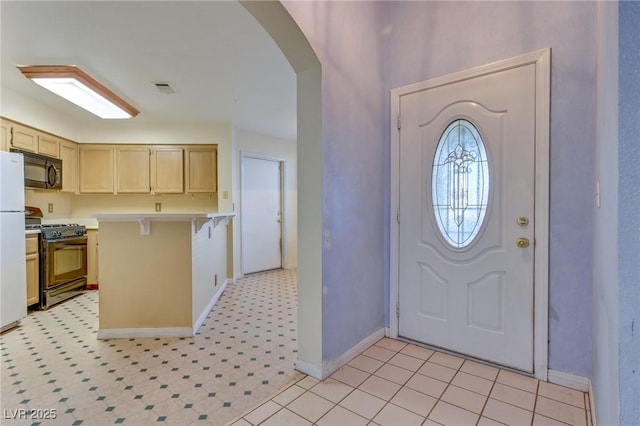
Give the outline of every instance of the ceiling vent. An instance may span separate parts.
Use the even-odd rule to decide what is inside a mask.
[[[155,85],[159,92],[166,94],[166,95],[173,94],[174,92],[169,82],[157,81],[159,82],[153,82],[154,86]]]

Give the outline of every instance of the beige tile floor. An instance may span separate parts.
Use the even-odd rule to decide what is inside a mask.
[[[275,271],[249,276],[229,286],[196,337],[189,339],[121,339],[102,341],[96,340],[98,292],[90,292],[50,309],[29,315],[19,328],[0,336],[0,425],[96,425],[125,424],[145,426],[154,424],[177,425],[309,425],[466,425],[590,425],[590,409],[586,394],[391,339],[381,339],[322,383],[295,371],[297,294],[295,271]],[[14,418],[20,409],[56,409],[56,419]]]
[[[91,291],[44,311],[34,312],[22,321],[21,326],[0,336],[0,424],[4,425],[135,425],[224,425],[303,376],[293,368],[296,357],[297,295],[295,271],[275,271],[248,276],[229,286],[194,338],[149,338],[97,340],[98,318],[98,292]],[[55,410],[55,419],[30,418],[31,410]]]
[[[468,360],[387,338],[383,338],[324,381],[319,381],[311,377],[305,377],[233,423],[233,426],[268,425],[378,425],[382,426],[421,425],[444,425],[448,426],[477,425],[549,425],[592,425],[588,394]]]

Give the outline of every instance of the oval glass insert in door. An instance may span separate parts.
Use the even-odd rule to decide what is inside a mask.
[[[487,213],[490,184],[488,159],[484,143],[477,129],[469,120],[457,119],[449,124],[439,139],[432,166],[432,204],[437,227],[444,240],[450,248],[458,250],[469,246],[478,236]]]

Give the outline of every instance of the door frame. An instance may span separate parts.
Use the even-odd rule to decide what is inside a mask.
[[[535,218],[534,241],[534,306],[533,317],[534,336],[533,340],[534,360],[534,377],[546,381],[548,373],[548,308],[549,240],[549,196],[550,82],[551,48],[545,48],[540,50],[469,69],[433,78],[391,90],[391,152],[390,243],[389,337],[397,338],[399,329],[398,309],[399,291],[399,223],[400,147],[400,100],[402,96],[496,72],[530,64],[535,64],[536,89],[535,94],[535,183],[534,210]]]
[[[241,277],[244,276],[244,253],[243,246],[244,242],[243,223],[243,204],[242,206],[244,184],[243,180],[245,165],[244,158],[250,158],[268,161],[278,162],[280,166],[280,171],[279,200],[281,216],[280,237],[280,246],[281,268],[284,268],[287,251],[285,242],[287,234],[286,229],[286,214],[284,210],[286,203],[285,196],[286,198],[285,183],[287,168],[286,159],[248,151],[240,151],[240,174],[239,178],[240,196],[239,198],[240,202],[239,214],[240,222],[240,265]]]

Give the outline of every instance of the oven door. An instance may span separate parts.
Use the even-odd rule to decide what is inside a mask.
[[[44,290],[65,282],[86,276],[87,272],[87,236],[56,240],[45,240],[43,246],[43,257],[44,275],[43,284]]]

